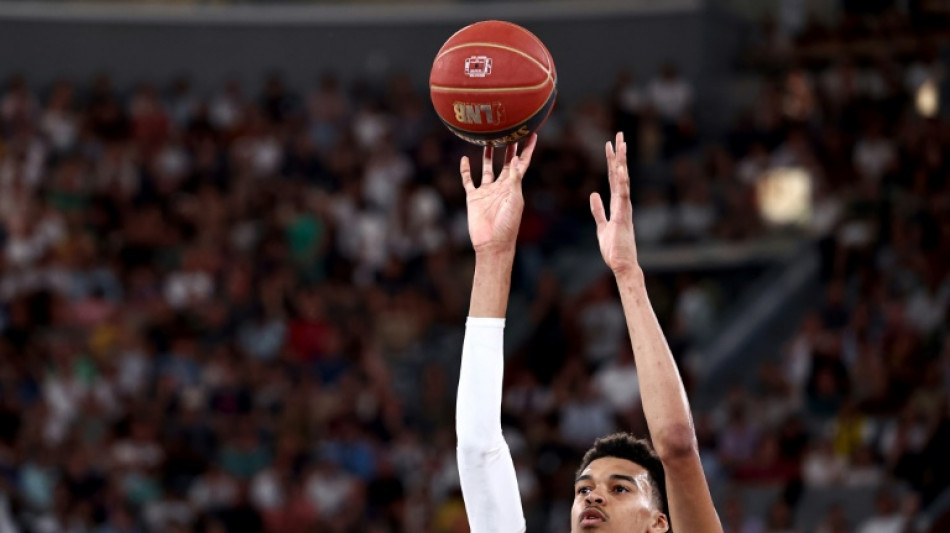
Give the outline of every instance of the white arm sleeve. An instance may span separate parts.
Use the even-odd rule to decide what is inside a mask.
[[[514,465],[501,429],[501,404],[504,361],[503,348],[504,318],[469,318],[466,327],[457,400],[456,427],[458,441],[457,456],[463,496],[472,533],[523,533],[526,528]]]

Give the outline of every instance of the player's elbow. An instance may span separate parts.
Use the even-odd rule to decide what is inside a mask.
[[[501,435],[493,436],[491,439],[484,436],[477,438],[464,438],[460,434],[457,445],[457,457],[460,463],[471,466],[475,466],[482,465],[490,461],[500,453],[507,450],[506,443]]]
[[[666,427],[659,431],[654,439],[654,444],[658,455],[663,463],[666,464],[678,461],[687,458],[695,457],[698,453],[698,445],[693,428],[688,424],[677,424],[669,427]]]
[[[483,425],[461,423],[456,426],[457,445],[458,449],[469,454],[489,453],[498,449],[500,445],[504,444],[504,439],[500,427],[486,427]]]

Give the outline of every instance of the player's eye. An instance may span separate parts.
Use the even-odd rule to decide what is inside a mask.
[[[621,492],[623,493],[627,492],[631,492],[630,489],[622,485],[618,485],[614,487],[614,491],[617,492]]]
[[[590,487],[586,486],[582,486],[577,488],[577,494],[586,494],[590,492]]]

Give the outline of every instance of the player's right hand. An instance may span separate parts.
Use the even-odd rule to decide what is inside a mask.
[[[462,157],[460,164],[460,172],[466,193],[469,233],[476,254],[510,253],[514,251],[524,205],[521,185],[523,177],[529,166],[538,137],[534,133],[526,142],[519,157],[516,152],[519,145],[512,143],[506,149],[504,166],[496,178],[492,166],[493,148],[489,146],[484,149],[483,153],[481,182],[477,188],[473,182],[470,164],[468,157]]]

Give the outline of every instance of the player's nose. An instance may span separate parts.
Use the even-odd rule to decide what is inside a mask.
[[[589,504],[597,503],[598,504],[603,504],[604,500],[597,490],[590,490],[585,497],[585,501]]]

